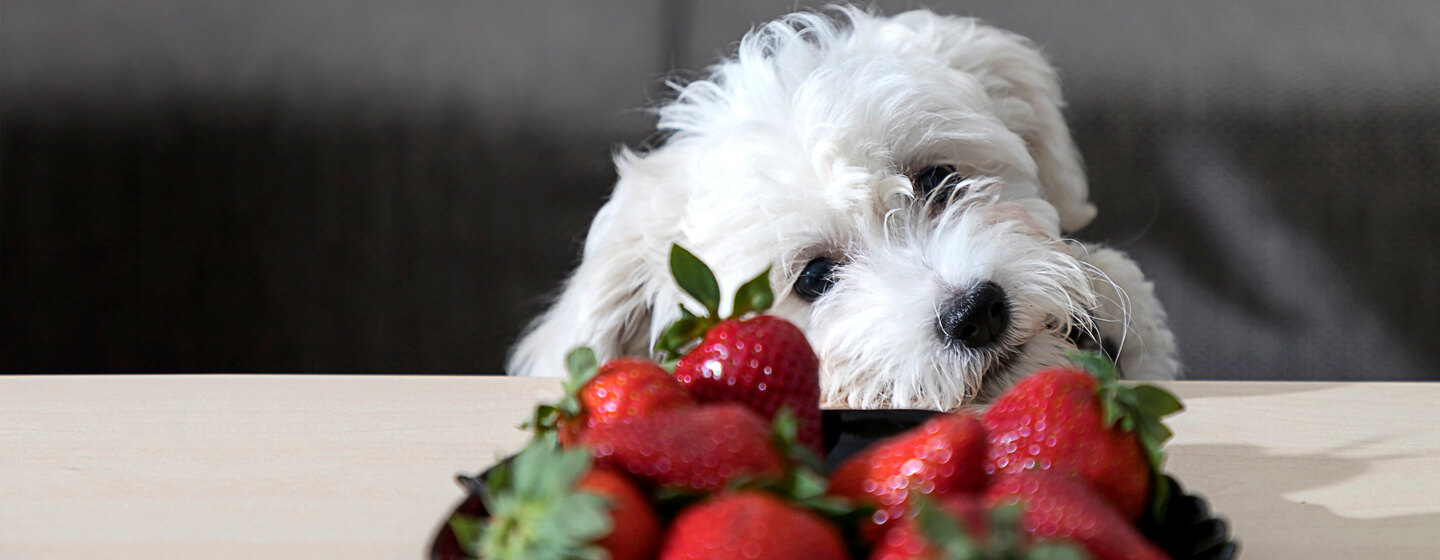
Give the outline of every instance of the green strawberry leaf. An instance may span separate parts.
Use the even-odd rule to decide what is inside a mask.
[[[826,494],[830,482],[823,473],[826,469],[823,460],[798,441],[798,419],[789,407],[781,407],[772,421],[771,444],[786,462],[783,476],[777,479],[749,479],[745,477],[734,477],[727,486],[730,490],[757,490],[773,494],[799,507],[804,508],[825,517],[833,524],[840,527],[854,527],[866,520],[875,510],[867,505],[853,503],[846,499]]]
[[[1155,466],[1162,466],[1165,459],[1164,455],[1159,444],[1145,436],[1141,436],[1142,441],[1142,445],[1148,463]]]
[[[792,496],[798,501],[804,503],[813,502],[828,505],[825,495],[828,485],[828,480],[811,469],[798,469],[792,484]]]
[[[914,523],[921,536],[933,546],[941,551],[940,557],[950,560],[980,560],[984,558],[978,544],[970,537],[968,532],[958,520],[936,507],[927,495],[921,495],[916,498]]]
[[[1158,523],[1164,523],[1168,509],[1171,488],[1167,479],[1163,473],[1158,468],[1152,471],[1152,479],[1153,497],[1150,506],[1150,511],[1152,515]]]
[[[721,295],[717,280],[712,270],[698,258],[678,244],[672,244],[670,259],[671,271],[682,290],[691,296],[705,308],[710,318],[719,317],[719,308]]]
[[[771,267],[767,267],[763,272],[743,285],[737,290],[730,319],[738,319],[750,313],[760,313],[768,310],[773,303],[774,298],[769,279]]]
[[[1114,398],[1130,410],[1139,410],[1141,402],[1133,390],[1123,390],[1126,388],[1117,384],[1111,393]]]
[[[593,350],[588,347],[580,346],[570,351],[566,358],[567,368],[570,374],[569,382],[577,388],[590,380],[596,374],[598,366],[598,360]]]
[[[593,350],[588,347],[581,346],[573,349],[566,355],[566,363],[569,376],[563,387],[565,396],[553,406],[541,406],[542,409],[548,409],[547,414],[548,422],[539,422],[541,418],[541,410],[536,412],[537,426],[543,429],[553,430],[560,416],[574,416],[580,413],[582,408],[577,396],[581,388],[597,375],[598,361]],[[542,432],[537,431],[537,436]]]
[[[1158,446],[1163,444],[1173,437],[1173,432],[1157,418],[1151,417],[1144,417],[1141,424],[1142,436],[1151,438]]]
[[[1026,560],[1087,560],[1091,558],[1080,549],[1068,543],[1056,542],[1058,543],[1041,543],[1037,544],[1029,550],[1024,558]]]
[[[989,519],[990,537],[986,547],[993,551],[1017,550],[1023,541],[1023,533],[1020,528],[1020,521],[1023,514],[1023,508],[1017,505],[1010,505],[997,507],[989,511]]]
[[[533,412],[531,419],[522,422],[519,427],[522,430],[534,430],[534,437],[539,437],[542,433],[553,430],[556,428],[560,412],[556,406],[548,405],[538,405]]]
[[[874,512],[873,508],[862,508],[843,498],[827,495],[822,495],[799,503],[803,507],[816,512],[823,516],[833,520],[838,520],[841,525],[845,525],[844,519],[853,518],[858,521],[870,517]]]
[[[496,560],[519,559],[554,560],[571,559],[604,559],[605,551],[592,543],[611,532],[615,523],[610,517],[608,501],[600,496],[575,490],[576,481],[592,467],[589,453],[582,449],[564,450],[537,442],[533,442],[511,459],[507,467],[499,471],[493,470],[487,481],[490,491],[481,495],[490,516],[479,528],[479,532],[469,532],[461,543],[467,551],[474,550],[477,556]]]
[[[488,518],[472,516],[456,513],[447,522],[462,550],[469,556],[474,557],[479,555],[479,542],[481,533]]]
[[[1106,398],[1102,395],[1101,404],[1102,408],[1103,422],[1107,428],[1113,427],[1120,418],[1124,414],[1121,407],[1114,399]]]
[[[1159,418],[1184,410],[1183,404],[1171,393],[1152,385],[1139,385],[1133,388],[1133,393],[1136,397],[1138,410],[1143,414],[1150,417]]]
[[[1067,356],[1070,360],[1090,373],[1100,379],[1102,387],[1116,380],[1118,376],[1113,362],[1106,356],[1098,352],[1071,352]]]
[[[828,470],[824,460],[804,445],[800,443],[798,438],[799,422],[798,418],[788,406],[782,406],[776,413],[772,421],[771,442],[782,457],[786,458],[795,467],[801,467],[814,473],[823,480]],[[801,470],[792,467],[791,471]]]
[[[655,351],[660,353],[668,359],[677,359],[688,344],[703,335],[705,331],[712,326],[712,321],[705,317],[698,317],[691,315],[677,320],[665,330],[655,344]]]
[[[479,487],[482,490],[481,495],[487,502],[494,493],[503,493],[512,491],[511,462],[507,460],[498,463],[489,470],[485,478],[484,484]]]

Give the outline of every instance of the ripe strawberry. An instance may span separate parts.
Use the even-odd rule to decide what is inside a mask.
[[[1001,476],[994,481],[985,496],[987,507],[1022,506],[1021,526],[1032,538],[1042,541],[1071,541],[1080,544],[1099,560],[1162,560],[1170,558],[1140,533],[1134,526],[1099,495],[1082,482],[1059,473],[1038,469],[1032,469]]]
[[[872,551],[869,560],[997,560],[1001,559],[1052,560],[1083,560],[1086,556],[1071,543],[1035,543],[1022,535],[1018,522],[1022,512],[1017,506],[985,509],[982,496],[974,495],[950,495],[937,500],[920,500],[912,511],[885,535]]]
[[[986,448],[985,429],[978,417],[967,411],[934,415],[919,426],[870,446],[840,465],[831,477],[828,493],[875,506],[876,510],[871,520],[882,527],[903,516],[907,508],[921,495],[941,496],[964,493],[977,493],[983,490],[986,480],[982,465]]]
[[[678,359],[674,372],[676,379],[702,402],[738,402],[748,405],[772,420],[781,408],[788,408],[797,417],[799,441],[817,454],[824,452],[820,410],[819,361],[800,328],[775,316],[761,315],[741,320],[746,314],[766,311],[774,300],[769,284],[769,269],[740,287],[735,296],[733,310],[728,318],[720,320],[718,284],[708,266],[678,245],[673,245],[671,255],[672,271],[681,287],[705,307],[705,314],[697,316],[682,307],[682,318],[672,325],[657,342],[656,349]],[[680,357],[680,349],[703,335],[699,345]]]
[[[586,427],[615,422],[626,422],[634,418],[680,407],[694,405],[694,398],[671,375],[655,363],[640,358],[618,358],[605,363],[590,381],[580,388],[577,397],[586,416]]]
[[[1152,484],[1160,478],[1163,458],[1160,448],[1172,434],[1158,419],[1182,408],[1173,395],[1152,386],[1127,387],[1118,383],[1112,363],[1096,354],[1075,357],[1085,369],[1060,367],[1041,370],[1018,382],[992,404],[983,416],[989,444],[984,470],[993,474],[1014,473],[1033,468],[1054,470],[1078,477],[1109,501],[1124,518],[1134,520],[1143,513],[1148,502],[1158,513],[1166,498],[1163,485]]]
[[[583,451],[557,449],[552,443],[536,439],[509,464],[492,471],[486,482],[488,492],[482,494],[489,518],[476,518],[457,515],[449,522],[462,548],[471,555],[496,560],[521,559],[558,560],[607,554],[609,558],[643,560],[652,558],[659,542],[660,525],[657,517],[643,493],[626,476],[610,471],[592,467],[590,457]]]
[[[957,494],[942,497],[937,500],[921,500],[912,513],[894,521],[872,550],[869,560],[941,560],[945,558],[943,549],[948,539],[933,534],[927,539],[924,525],[937,527],[949,537],[967,538],[971,541],[960,545],[978,549],[977,542],[982,540],[986,531],[983,507],[979,495]]]
[[[658,365],[645,359],[624,357],[611,360],[596,369],[594,353],[589,348],[580,347],[571,352],[566,361],[572,373],[566,387],[566,396],[561,402],[549,407],[541,407],[537,423],[542,426],[553,426],[558,433],[560,444],[568,447],[578,442],[583,432],[596,425],[629,421],[633,418],[676,408],[692,406],[696,400],[672,376]]]
[[[659,543],[660,523],[647,498],[628,477],[606,469],[591,468],[576,484],[576,491],[600,496],[610,502],[609,510],[614,526],[610,533],[595,543],[608,551],[612,560],[631,558],[638,559],[652,559]]]
[[[680,359],[675,368],[675,377],[703,402],[731,401],[745,403],[771,419],[784,406],[796,413],[799,424],[799,440],[818,453],[824,443],[819,408],[818,360],[801,330],[786,320],[771,315],[760,315],[743,321],[722,321],[707,331],[700,344]]]
[[[772,494],[755,491],[742,491],[735,493],[718,495],[681,511],[666,536],[658,558],[662,560],[730,560],[738,558],[757,560],[840,560],[848,558],[843,538],[836,528],[814,513],[787,503]]]
[[[717,491],[731,479],[742,476],[755,479],[778,479],[784,473],[785,461],[771,444],[769,427],[758,414],[742,405],[731,403],[719,403],[660,412],[652,415],[633,418],[627,423],[600,424],[586,430],[580,442],[589,449],[599,465],[629,473],[638,478],[665,487],[706,491]]]

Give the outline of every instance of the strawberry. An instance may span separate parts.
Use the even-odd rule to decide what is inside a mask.
[[[884,538],[872,550],[869,560],[1058,560],[1082,560],[1086,555],[1069,543],[1035,543],[1023,537],[1018,523],[1021,512],[1016,506],[985,509],[982,497],[975,495],[951,495],[936,501],[922,499],[904,519],[886,533]]]
[[[586,415],[586,427],[616,422],[627,422],[634,418],[680,407],[694,405],[694,398],[671,375],[655,363],[640,358],[619,358],[604,363],[590,381],[580,388],[577,396]]]
[[[628,477],[610,470],[593,468],[576,483],[576,491],[596,495],[609,501],[610,514],[615,525],[611,532],[596,542],[598,546],[609,551],[611,560],[652,558],[659,543],[660,524],[646,497]]]
[[[544,431],[552,428],[557,432],[561,445],[568,447],[578,442],[583,432],[596,425],[630,421],[634,418],[676,408],[692,406],[696,400],[671,375],[658,365],[645,359],[624,357],[611,360],[596,369],[594,352],[586,347],[575,348],[566,358],[571,377],[566,384],[566,397],[555,405],[539,407],[535,421]]]
[[[705,308],[705,313],[698,316],[682,306],[682,316],[657,340],[656,349],[677,360],[673,375],[702,402],[739,402],[750,406],[770,420],[783,408],[791,410],[799,423],[798,440],[813,452],[823,453],[823,439],[820,409],[819,361],[800,328],[781,318],[764,314],[744,319],[747,314],[765,312],[773,302],[768,269],[739,288],[735,295],[732,313],[722,320],[719,313],[720,293],[717,282],[709,267],[682,247],[673,245],[670,257],[672,272],[680,286]],[[698,345],[682,356],[679,351],[697,338],[701,339]]]
[[[580,442],[590,450],[599,465],[627,472],[641,479],[664,487],[715,492],[737,476],[756,479],[779,479],[783,474],[787,462],[771,444],[769,426],[758,414],[742,405],[731,403],[718,403],[666,411],[634,418],[625,423],[599,424],[585,431]]]
[[[957,537],[976,540],[982,539],[985,532],[984,510],[979,497],[975,495],[958,494],[942,497],[937,500],[917,500],[912,513],[894,521],[892,526],[876,544],[870,556],[870,560],[941,560],[945,558],[943,550],[950,538]],[[944,536],[932,534],[927,538],[925,528],[938,527]],[[971,541],[958,546],[977,547]]]
[[[989,444],[984,470],[992,474],[1014,473],[1033,468],[1054,470],[1078,477],[1109,501],[1126,520],[1138,519],[1149,503],[1158,516],[1166,499],[1165,486],[1152,483],[1162,476],[1163,455],[1159,449],[1172,434],[1158,419],[1183,408],[1173,395],[1153,386],[1126,387],[1117,381],[1113,364],[1099,355],[1078,355],[1073,358],[1084,368],[1064,367],[1044,369],[1024,378],[995,400],[983,416]]]
[[[768,417],[772,417],[786,406],[796,413],[799,424],[799,440],[816,452],[822,451],[823,439],[819,402],[818,359],[798,327],[779,317],[760,315],[743,321],[725,320],[709,329],[698,346],[679,359],[675,369],[675,378],[700,400],[708,402],[729,401],[746,403]]]
[[[682,510],[665,537],[658,558],[662,560],[729,560],[739,558],[758,560],[839,560],[849,558],[840,531],[817,514],[790,504],[771,494],[755,491],[741,491],[733,493],[720,494]]]
[[[985,429],[978,417],[966,411],[934,415],[919,426],[870,446],[841,464],[831,476],[828,493],[874,506],[876,510],[871,519],[873,523],[883,526],[901,517],[920,495],[943,496],[962,493],[977,493],[983,490],[986,480],[982,465],[986,448]],[[877,535],[874,529],[864,529]]]
[[[652,558],[659,542],[660,524],[645,495],[625,476],[612,471],[592,467],[590,456],[583,451],[558,449],[550,442],[535,440],[508,464],[493,470],[486,482],[487,491],[482,494],[489,518],[477,518],[458,515],[449,521],[459,543],[469,554],[494,560],[518,559],[555,560],[605,555],[614,560],[644,560]]]
[[[1099,560],[1164,560],[1170,557],[1147,539],[1103,498],[1084,483],[1060,473],[1037,468],[999,476],[985,494],[986,507],[1021,506],[1021,526],[1032,538],[1042,541],[1071,541],[1080,544]]]

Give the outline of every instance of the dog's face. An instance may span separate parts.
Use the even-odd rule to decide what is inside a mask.
[[[666,141],[644,155],[626,151],[616,157],[621,181],[592,226],[581,265],[558,301],[521,342],[511,362],[511,373],[559,375],[559,359],[570,345],[589,344],[604,356],[645,353],[686,300],[668,274],[668,248],[678,242],[710,264],[726,292],[771,264],[776,313],[803,328],[821,358],[823,395],[831,406],[953,408],[1041,365],[1060,363],[1074,346],[1066,334],[1090,328],[1089,316],[1097,304],[1092,271],[1060,236],[1087,223],[1094,214],[1075,149],[1059,110],[1061,101],[1055,73],[1027,40],[968,20],[915,11],[886,19],[848,10],[844,26],[810,13],[791,16],[746,35],[735,58],[713,68],[710,78],[681,86],[676,100],[658,110]]]

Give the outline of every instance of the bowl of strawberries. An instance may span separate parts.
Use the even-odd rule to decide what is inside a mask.
[[[1226,523],[1163,471],[1163,445],[1172,435],[1160,419],[1183,408],[1175,397],[1154,386],[1119,383],[1112,363],[1099,354],[1076,354],[1072,366],[1047,368],[1026,376],[984,408],[944,412],[909,410],[820,410],[818,361],[798,328],[764,312],[771,303],[766,272],[737,290],[732,314],[720,319],[714,278],[699,260],[676,246],[670,258],[678,281],[705,309],[685,316],[662,335],[656,349],[664,361],[622,357],[599,364],[591,351],[579,348],[566,357],[570,375],[562,401],[538,407],[528,423],[535,435],[525,448],[476,477],[458,477],[467,494],[436,533],[431,553],[433,560],[608,558],[614,560],[749,559],[1129,559],[1221,560],[1239,557]]]

